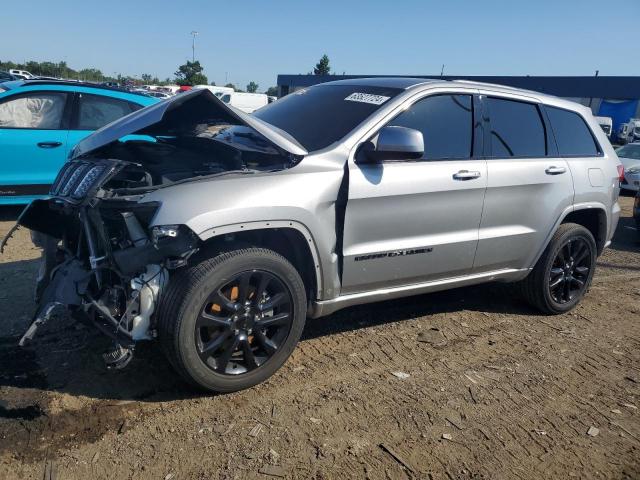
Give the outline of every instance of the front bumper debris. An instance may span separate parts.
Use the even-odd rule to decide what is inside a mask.
[[[130,361],[136,341],[155,339],[155,315],[162,292],[169,280],[169,271],[184,266],[199,246],[199,238],[185,225],[157,226],[150,228],[153,217],[160,205],[155,202],[140,202],[138,196],[115,196],[102,189],[102,185],[122,169],[125,163],[116,160],[72,161],[62,169],[52,187],[50,198],[33,201],[21,214],[16,224],[0,244],[2,250],[20,226],[30,229],[33,243],[43,250],[36,291],[39,306],[28,329],[19,341],[22,347],[32,340],[39,328],[51,320],[65,316],[90,324],[114,340],[115,349],[104,358],[111,368],[122,368]]]

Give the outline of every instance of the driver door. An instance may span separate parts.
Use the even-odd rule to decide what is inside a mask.
[[[0,200],[4,199],[4,203],[27,203],[36,196],[46,194],[58,171],[65,161],[66,147],[68,134],[67,115],[70,102],[68,93],[57,91],[32,91],[4,97],[0,103],[0,178]]]
[[[342,294],[413,284],[465,275],[471,271],[478,242],[479,227],[487,181],[487,165],[482,156],[482,124],[478,110],[479,105],[470,94],[440,94],[421,98],[390,122],[388,126],[401,126],[422,131],[426,151],[421,159],[409,161],[390,160],[379,163],[358,163],[358,156],[349,165],[349,189],[344,228]]]

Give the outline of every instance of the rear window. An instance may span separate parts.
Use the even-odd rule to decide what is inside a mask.
[[[112,122],[142,107],[127,101],[104,96],[83,93],[79,95],[78,114],[76,129],[83,130],[96,130],[107,124]]]
[[[574,112],[558,108],[546,106],[546,109],[555,137],[560,156],[597,156],[601,152],[589,128],[582,117],[578,114]]]
[[[320,150],[343,138],[388,101],[403,90],[396,88],[349,85],[322,85],[294,92],[254,112],[253,115],[287,132],[309,151]]]
[[[489,108],[491,131],[491,156],[495,158],[516,157],[545,157],[547,152],[546,138],[544,124],[537,105],[529,103],[495,98],[488,98],[486,102]]]

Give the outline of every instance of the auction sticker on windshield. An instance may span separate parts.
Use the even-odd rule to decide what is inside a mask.
[[[346,101],[352,101],[356,102],[372,104],[376,105],[380,105],[389,99],[391,97],[372,94],[354,92],[345,98]]]

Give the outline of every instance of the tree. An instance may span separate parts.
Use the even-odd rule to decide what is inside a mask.
[[[90,81],[101,81],[104,77],[101,71],[97,69],[93,68],[86,68],[77,72],[80,79]]]
[[[273,96],[277,97],[278,95],[278,87],[276,86],[271,86],[273,87],[269,87],[266,91],[265,94],[269,96]]]
[[[225,87],[232,88],[237,92],[245,92],[242,89],[238,88],[235,84],[231,83],[227,83],[225,86]]]
[[[66,61],[53,62],[49,61],[37,62],[39,61],[28,61],[24,63],[19,63],[8,61],[0,61],[0,70],[18,69],[22,70],[26,70],[35,75],[46,76],[79,80],[86,80],[96,82],[110,81],[112,82],[117,81],[120,83],[140,83],[140,81],[120,74],[113,76],[104,75],[101,70],[94,67],[75,70],[67,65]],[[150,74],[143,74],[142,77],[144,82],[153,84],[164,83],[171,83],[170,78],[164,82],[160,82],[157,77]]]
[[[179,85],[190,85],[190,86],[202,84],[208,84],[208,78],[202,73],[203,69],[199,61],[187,61],[185,64],[181,65],[175,73],[176,79],[176,83]]]
[[[246,91],[250,93],[254,93],[258,90],[259,86],[256,82],[252,81],[247,84]]]
[[[328,75],[330,74],[330,70],[329,57],[325,54],[324,54],[314,68],[313,74],[318,75]]]

